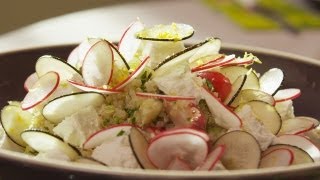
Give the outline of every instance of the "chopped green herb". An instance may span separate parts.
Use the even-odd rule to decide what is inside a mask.
[[[124,135],[125,131],[122,130],[118,132],[117,137]]]

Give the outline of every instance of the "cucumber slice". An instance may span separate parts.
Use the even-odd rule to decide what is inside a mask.
[[[74,160],[78,158],[80,156],[80,152],[75,148],[68,144],[64,142],[63,141],[63,140],[56,136],[47,132],[46,132],[39,130],[25,130],[25,131],[21,133],[21,138],[31,147],[35,150],[39,152],[44,153],[52,151],[57,151],[65,154],[71,159],[69,160]]]
[[[82,68],[82,72],[84,83],[90,86],[101,87],[101,86],[109,84],[113,73],[114,57],[112,50],[109,44],[105,41],[101,40],[96,43],[92,46],[91,47],[87,53],[83,61]]]
[[[137,128],[133,127],[132,127],[130,131],[129,138],[130,145],[132,149],[134,155],[137,160],[137,161],[141,167],[141,168],[146,169],[156,169],[150,161],[147,156],[148,141],[147,140],[144,136]]]
[[[299,148],[295,146],[283,144],[276,144],[278,145],[273,145],[271,146],[266,150],[262,153],[262,156],[264,156],[269,153],[275,150],[280,149],[286,149],[290,150],[293,154],[293,158],[294,157],[292,162],[291,165],[295,165],[299,164],[310,163],[314,162],[314,161],[308,153],[300,148]]]
[[[248,76],[246,82],[243,87],[242,89],[260,89],[259,80],[259,79],[255,73],[242,66],[229,66],[231,67],[227,67],[221,68],[220,72],[227,77],[228,77],[231,83],[234,83],[239,76],[248,74],[246,75]]]
[[[194,30],[192,26],[185,24],[179,24],[173,23],[170,25],[155,25],[154,27],[150,28],[146,28],[136,33],[136,38],[145,40],[156,41],[179,41],[187,39],[193,36],[194,32]]]
[[[240,131],[236,130],[238,131],[232,131],[225,134],[218,139],[214,144],[213,148],[216,148],[222,145],[226,146],[225,147],[225,151],[224,154],[221,159],[220,159],[222,163],[228,170],[243,169],[251,169],[258,168],[261,156],[261,152],[259,144],[255,138],[250,134],[244,131]]]
[[[67,80],[70,79],[82,79],[81,73],[75,68],[63,60],[57,57],[52,56],[48,55],[43,55],[45,56],[41,56],[37,61],[35,67],[37,75],[40,77],[47,73],[51,71],[57,72],[59,74],[61,81]]]
[[[276,110],[275,107],[265,102],[261,101],[250,101],[250,102],[243,104],[239,106],[235,109],[235,112],[239,112],[245,105],[249,105],[251,108],[256,117],[256,119],[262,123],[271,133],[275,135],[280,131],[282,123],[281,117],[280,116]]]
[[[56,90],[57,89],[60,82],[60,77],[58,73],[52,71],[45,74],[39,78],[39,79],[32,87],[26,95],[21,103],[21,109],[26,110],[36,106],[40,104],[42,104],[49,100],[51,96]]]
[[[220,40],[213,38],[208,38],[206,40],[194,45],[187,48],[168,57],[156,66],[153,70],[158,74],[163,74],[159,72],[165,72],[169,69],[171,69],[168,67],[174,67],[175,65],[186,61],[198,52],[202,47],[206,47],[205,49],[209,48],[211,46],[216,46],[215,41],[220,41]]]
[[[32,114],[28,111],[24,111],[18,106],[11,105],[7,105],[2,109],[1,114],[1,124],[5,132],[10,139],[15,143],[25,148],[26,144],[21,138],[20,134],[25,130],[31,128],[33,124],[32,118]]]
[[[271,95],[274,95],[280,87],[284,77],[284,75],[281,69],[275,68],[273,68],[269,70],[262,75],[259,80],[260,86],[260,90],[261,90]]]
[[[56,124],[62,121],[65,117],[77,112],[78,110],[86,107],[91,106],[97,107],[101,105],[105,102],[105,98],[102,94],[94,92],[79,92],[81,93],[76,93],[70,94],[56,98],[47,103],[44,107],[42,111],[43,116],[48,120],[55,124]]]
[[[242,75],[238,77],[235,81],[235,82],[232,83],[231,91],[224,101],[224,104],[231,106],[229,105],[234,101],[237,96],[238,98],[238,95],[242,89],[247,79],[247,75]]]
[[[235,97],[234,101],[230,104],[230,106],[235,108],[241,104],[248,103],[246,102],[253,101],[262,101],[267,103],[273,106],[275,105],[275,99],[269,94],[259,90],[249,89],[244,89],[246,90],[241,90],[239,94]]]

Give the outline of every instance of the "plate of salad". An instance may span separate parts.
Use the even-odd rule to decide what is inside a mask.
[[[147,26],[137,18],[124,32],[118,43],[113,43],[107,39],[96,37],[88,37],[78,44],[39,48],[0,54],[1,74],[1,96],[0,159],[9,164],[8,169],[19,168],[19,162],[31,170],[40,170],[39,174],[59,172],[63,176],[80,176],[150,178],[230,178],[266,176],[294,176],[310,174],[315,176],[314,172],[320,168],[320,135],[319,122],[320,114],[317,108],[319,88],[317,87],[320,63],[313,59],[264,49],[223,44],[222,40],[213,36],[193,44],[186,44],[184,40],[191,38],[196,31],[191,25],[180,23],[163,24]]]

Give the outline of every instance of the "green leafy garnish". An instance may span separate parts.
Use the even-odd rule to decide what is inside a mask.
[[[124,135],[125,131],[122,130],[118,132],[117,137]]]

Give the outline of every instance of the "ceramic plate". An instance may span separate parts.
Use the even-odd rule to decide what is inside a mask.
[[[157,171],[134,170],[117,168],[110,168],[102,166],[96,166],[83,164],[69,163],[51,160],[39,160],[22,154],[4,150],[0,150],[0,179],[28,179],[32,178],[73,179],[168,179],[206,179],[213,178],[217,179],[250,178],[270,178],[309,177],[320,177],[320,163],[292,166],[288,168],[280,168],[257,170],[239,170],[228,172],[199,172]],[[320,101],[320,61],[304,57],[265,49],[240,46],[236,45],[227,45],[222,48],[222,52],[231,53],[242,56],[244,52],[251,52],[258,56],[264,63],[261,65],[254,65],[257,72],[263,73],[268,69],[274,67],[281,68],[285,73],[285,79],[283,84],[283,88],[295,87],[302,89],[302,96],[294,101],[295,114],[309,116],[320,119],[319,103]],[[64,45],[62,46],[44,47],[19,51],[13,51],[8,53],[0,54],[0,105],[2,108],[6,104],[8,100],[21,100],[26,93],[23,87],[23,83],[26,77],[34,71],[34,64],[38,57],[45,54],[49,54],[63,58],[67,58],[69,52],[73,49],[74,45]]]

